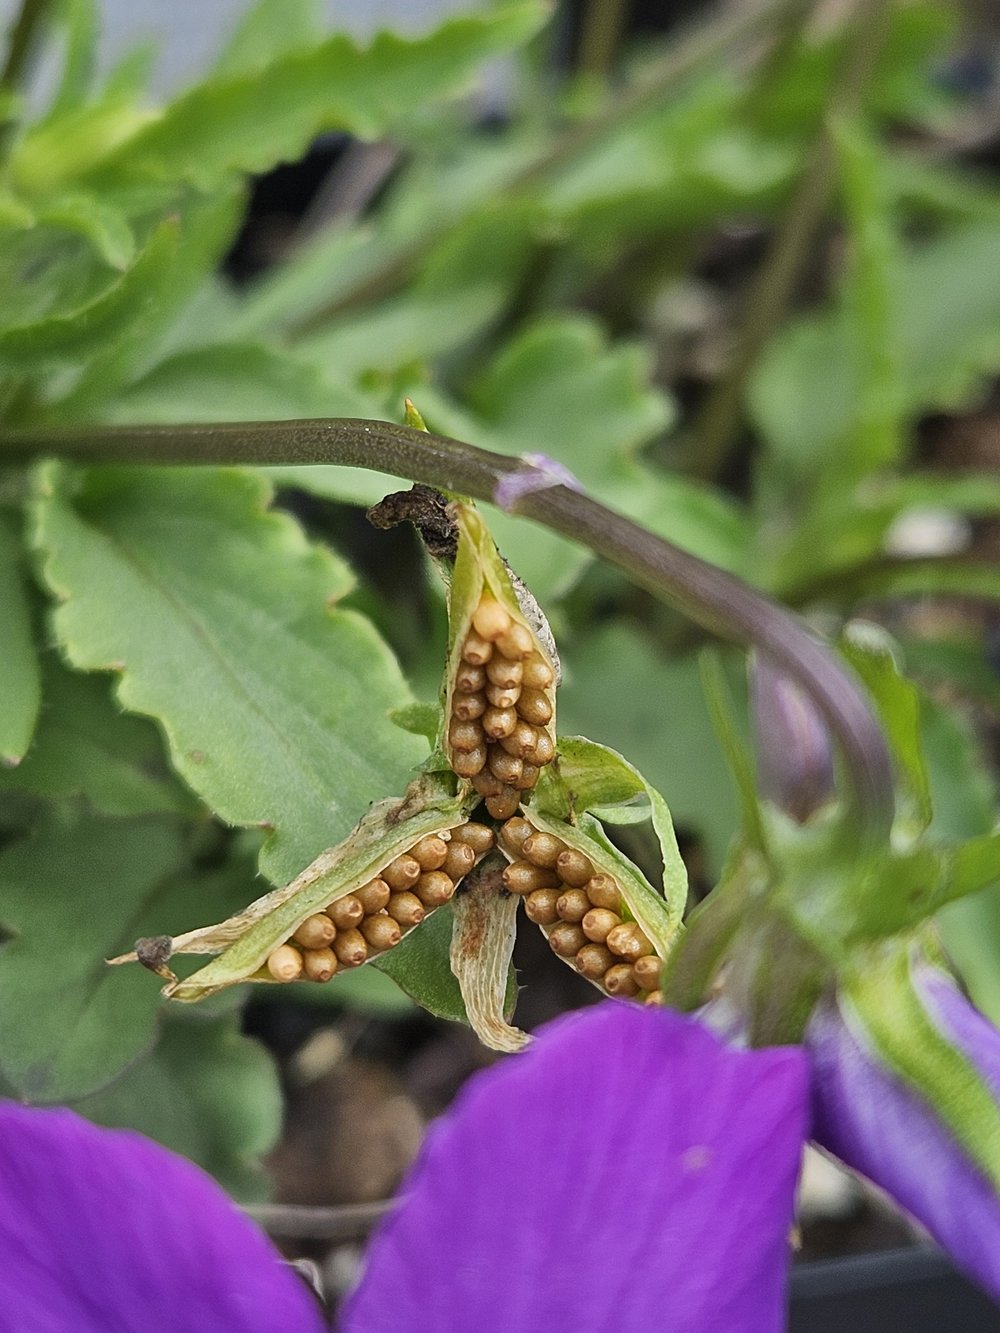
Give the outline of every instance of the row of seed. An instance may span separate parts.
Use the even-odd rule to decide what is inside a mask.
[[[658,1003],[661,962],[647,936],[635,922],[624,918],[621,888],[613,876],[595,869],[589,858],[551,834],[535,830],[525,817],[509,818],[500,831],[501,844],[514,859],[502,873],[508,891],[524,896],[526,915],[542,928],[552,949],[610,995],[641,998],[648,1003]]]
[[[429,913],[451,899],[459,882],[494,844],[494,832],[484,824],[468,823],[452,831],[422,837],[405,853],[394,858],[375,877],[351,893],[330,903],[325,909],[306,918],[287,942],[276,947],[267,958],[266,968],[275,981],[290,982],[302,978],[319,982],[329,981],[339,969],[354,968],[397,945],[405,934]]]
[[[522,793],[535,787],[541,768],[552,761],[556,751],[549,726],[554,712],[550,694],[554,681],[554,670],[537,648],[530,630],[510,614],[491,594],[481,599],[462,649],[461,662],[455,677],[448,734],[449,761],[456,774],[468,780],[485,799],[488,812],[496,819],[508,819],[518,809]]]

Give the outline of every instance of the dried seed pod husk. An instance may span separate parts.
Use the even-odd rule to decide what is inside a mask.
[[[508,1022],[508,979],[515,934],[518,899],[503,892],[500,874],[504,863],[501,854],[491,852],[472,872],[453,904],[453,930],[450,953],[451,968],[459,984],[470,1023],[480,1040],[493,1049],[509,1052],[521,1049],[530,1039],[528,1035]]]

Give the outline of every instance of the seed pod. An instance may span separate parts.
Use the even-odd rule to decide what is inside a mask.
[[[279,946],[267,957],[267,970],[276,981],[283,982],[290,982],[296,980],[303,972],[303,958],[301,953],[290,944],[284,944]]]
[[[603,944],[611,930],[622,924],[621,919],[616,913],[604,908],[591,908],[584,916],[581,921],[582,927],[589,940]],[[590,902],[585,889],[575,891],[582,892]]]
[[[393,892],[405,890],[415,884],[422,873],[420,863],[411,855],[405,854],[396,858],[382,870],[381,876]]]
[[[614,963],[614,957],[605,946],[595,943],[589,943],[581,947],[575,956],[575,964],[578,971],[589,980],[599,981]]]
[[[615,996],[630,997],[639,994],[639,986],[634,977],[629,964],[620,962],[609,968],[603,977],[603,988],[610,994]]]
[[[633,975],[638,985],[643,989],[649,991],[658,990],[661,970],[661,960],[654,954],[648,954],[637,959],[632,966]]]
[[[391,893],[390,886],[381,878],[375,878],[355,891],[354,897],[361,902],[365,914],[374,914],[385,908],[389,900]],[[329,909],[331,913],[337,905],[335,904]]]
[[[580,926],[576,924],[565,922],[561,922],[552,928],[548,936],[549,945],[556,954],[571,960],[588,942]]]
[[[453,897],[455,892],[455,883],[447,874],[440,870],[427,871],[419,880],[414,891],[424,906],[432,909],[442,905]],[[471,848],[467,850],[471,853]]]
[[[309,980],[320,983],[324,983],[330,980],[338,970],[338,961],[332,948],[308,949],[303,956],[303,969],[305,977]]]
[[[391,896],[386,910],[404,929],[408,929],[419,924],[424,918],[426,914],[425,908],[418,897],[412,892],[405,891],[396,893]]]
[[[345,967],[358,967],[368,959],[368,949],[366,941],[360,930],[356,928],[351,928],[346,930],[339,930],[332,947],[339,963]]]
[[[481,691],[472,693],[457,693],[453,696],[452,709],[453,718],[463,722],[469,722],[482,717],[487,710],[488,703],[484,693]]]
[[[486,667],[486,674],[489,682],[497,686],[520,689],[523,669],[520,661],[512,661],[495,652]]]
[[[489,826],[471,821],[456,829],[453,833],[453,843],[457,841],[465,843],[471,846],[477,857],[493,849],[496,843],[496,836]]]
[[[559,894],[558,888],[543,888],[531,892],[525,899],[525,911],[529,919],[540,926],[555,925],[559,920],[556,904]]]
[[[557,904],[557,911],[562,920],[580,924],[591,908],[590,900],[586,893],[583,889],[569,889],[560,895]]]
[[[352,894],[338,900],[328,906],[325,912],[331,919],[338,930],[351,928],[358,925],[364,916],[366,910],[359,898]]]
[[[427,835],[416,842],[408,853],[417,861],[424,872],[438,870],[443,864],[447,856],[449,844],[446,840],[437,835]]]
[[[390,915],[380,913],[365,918],[360,927],[360,931],[369,947],[378,951],[382,951],[390,949],[400,942],[402,934],[400,924]]]
[[[557,888],[558,880],[554,873],[525,860],[515,861],[505,867],[502,875],[503,883],[509,892],[522,895],[531,893],[540,888]]]
[[[556,871],[563,882],[573,887],[583,887],[594,874],[594,868],[591,861],[580,852],[572,848],[568,848],[557,856]]]
[[[293,934],[292,938],[295,943],[307,949],[320,949],[330,944],[336,936],[337,927],[326,913],[318,913],[307,918],[297,929]]]
[[[548,868],[553,868],[560,853],[566,850],[566,845],[562,840],[546,833],[535,831],[522,844],[522,855],[536,865]]]

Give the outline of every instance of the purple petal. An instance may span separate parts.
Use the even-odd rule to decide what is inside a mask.
[[[1000,1300],[1000,1199],[986,1178],[968,1159],[930,1107],[919,1095],[881,1066],[831,1002],[818,1009],[811,1022],[808,1037],[814,1064],[814,1136],[820,1144],[884,1189],[927,1228],[958,1264]],[[945,976],[928,967],[915,974],[917,985],[942,1031],[969,1056],[995,1094],[1000,1098],[1000,1034],[970,1006]]]
[[[577,1328],[591,1333],[660,1328],[695,1333],[763,1333],[783,1327],[789,1229],[804,1129],[807,1069],[801,1050],[734,1051],[692,1019],[632,1004],[608,1002],[549,1024],[532,1048],[473,1078],[452,1111],[432,1130],[400,1205],[374,1240],[361,1286],[348,1305],[342,1328],[350,1333],[425,1333],[446,1329],[526,1333]]]
[[[96,1128],[68,1110],[32,1109],[0,1101],[0,1327],[38,1333],[125,1333],[137,1329],[195,1333],[217,1330],[234,1333],[314,1333],[324,1327],[311,1294],[264,1237],[199,1168],[134,1133]]]
[[[510,512],[521,497],[526,494],[560,485],[576,491],[581,491],[582,487],[570,470],[556,460],[540,453],[529,452],[519,455],[524,467],[503,476],[498,482],[494,490],[494,502],[506,512]]]

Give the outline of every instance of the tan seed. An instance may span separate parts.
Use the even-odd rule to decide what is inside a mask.
[[[515,707],[520,695],[520,686],[516,685],[509,687],[489,683],[485,688],[485,694],[488,701],[491,706],[498,709],[508,709]]]
[[[580,924],[591,906],[589,897],[583,889],[570,889],[561,894],[557,903],[557,911],[562,920]]]
[[[448,743],[452,750],[467,753],[474,751],[484,743],[483,729],[478,721],[464,721],[453,719],[450,724],[448,732]]]
[[[492,656],[493,650],[492,643],[473,631],[469,632],[462,649],[462,659],[471,666],[485,666]]]
[[[522,760],[507,754],[497,746],[493,746],[490,751],[488,763],[491,771],[501,782],[514,786],[520,780],[523,770]]]
[[[522,680],[524,687],[534,689],[548,689],[553,684],[554,676],[552,668],[538,655],[530,657],[524,664]]]
[[[424,872],[437,870],[443,865],[448,853],[448,842],[436,835],[426,835],[411,847],[409,854],[417,861]]]
[[[504,784],[486,768],[471,777],[471,781],[475,790],[483,797],[492,797],[499,796],[504,788]]]
[[[558,881],[553,872],[537,866],[526,860],[517,860],[506,866],[502,873],[503,882],[511,893],[525,895],[542,888],[558,888]]]
[[[449,847],[446,859],[441,868],[441,872],[454,882],[460,881],[472,868],[475,863],[476,853],[473,847],[466,842],[453,839]]]
[[[633,977],[630,965],[626,963],[618,963],[610,967],[604,976],[603,981],[604,988],[610,995],[629,997],[636,995],[639,990],[638,984]]]
[[[480,666],[475,666],[466,662],[461,662],[455,673],[454,684],[455,690],[463,693],[470,694],[482,691],[485,686],[487,680],[485,669]]]
[[[645,996],[645,1004],[651,1004],[662,1005],[664,1001],[662,993],[659,989],[654,991],[650,992]]]
[[[326,914],[330,917],[338,930],[346,930],[357,925],[365,914],[365,908],[357,895],[351,894],[337,900],[329,905],[325,910]]]
[[[456,839],[469,845],[478,857],[493,848],[496,842],[494,831],[487,825],[471,821],[453,831],[453,841]]]
[[[510,735],[501,739],[500,743],[505,752],[521,759],[527,758],[533,753],[536,742],[536,731],[530,724],[523,721],[518,721]]]
[[[495,641],[511,628],[512,618],[506,609],[492,596],[486,595],[481,600],[472,617],[473,629],[485,639]]]
[[[500,652],[506,657],[513,660],[520,660],[530,657],[534,649],[534,639],[529,629],[519,622],[512,620],[510,628],[496,640],[496,645]]]
[[[536,889],[525,898],[525,908],[526,914],[531,921],[541,926],[553,925],[559,920],[556,905],[559,894],[559,890],[555,888]]]
[[[332,947],[339,963],[346,967],[358,967],[368,959],[368,948],[364,937],[358,928],[339,931]]]
[[[324,912],[315,914],[305,919],[295,931],[292,938],[296,944],[308,949],[320,949],[331,943],[336,934],[336,926],[327,914]]]
[[[307,950],[304,955],[303,962],[304,975],[311,981],[322,983],[329,981],[336,973],[338,966],[338,962],[334,952],[330,947]]]
[[[517,704],[517,712],[526,721],[534,725],[545,725],[552,719],[553,708],[547,696],[541,691],[523,688]]]
[[[484,712],[482,722],[482,728],[486,735],[492,739],[498,740],[511,734],[517,724],[517,714],[514,708],[499,708],[489,707]]]
[[[487,701],[483,692],[463,693],[456,692],[453,697],[452,704],[453,717],[461,722],[471,722],[481,717],[487,709]]]
[[[586,856],[574,848],[568,848],[557,856],[555,868],[560,878],[567,884],[573,887],[581,887],[589,881],[594,873],[592,864]]]
[[[551,737],[546,731],[539,729],[536,731],[534,744],[532,749],[527,756],[533,763],[541,767],[551,763],[555,756],[555,746]]]
[[[565,922],[561,922],[554,926],[549,935],[549,945],[557,955],[567,958],[572,958],[588,943],[580,926],[576,924]]]
[[[516,812],[520,805],[520,794],[515,788],[504,785],[498,795],[486,798],[486,808],[492,818],[499,820],[509,819]]]
[[[524,791],[533,789],[537,782],[541,770],[536,766],[531,764],[526,761],[522,761],[522,770],[521,777],[516,784],[518,791]]]
[[[621,919],[615,912],[602,908],[591,908],[585,915],[581,922],[582,928],[589,939],[597,943],[604,943],[610,931],[622,924]],[[585,889],[575,891],[585,893],[589,904],[590,900]]]
[[[535,831],[527,838],[522,846],[523,855],[534,864],[548,868],[553,868],[560,853],[566,849],[566,845],[560,838],[543,831]]]
[[[397,921],[402,928],[408,929],[419,924],[424,918],[426,913],[425,907],[415,893],[406,891],[392,894],[387,907],[388,914]]]
[[[606,938],[607,946],[616,954],[630,962],[634,962],[640,957],[652,952],[652,945],[636,923],[632,922],[624,922],[619,926],[614,928]]]
[[[649,991],[657,990],[659,986],[661,967],[661,960],[654,954],[647,954],[637,959],[634,963],[632,969],[635,980],[642,989]]]
[[[499,837],[504,848],[513,855],[519,856],[524,842],[534,831],[528,820],[522,817],[516,817],[508,820],[500,830]]]
[[[392,917],[382,912],[365,918],[360,927],[361,932],[370,948],[381,951],[390,949],[400,942],[402,935],[400,924]]]
[[[597,943],[590,943],[584,945],[577,953],[575,959],[577,970],[584,976],[592,980],[598,980],[602,978],[615,961],[614,957],[606,947]]]
[[[390,886],[381,878],[375,878],[355,891],[355,895],[362,905],[365,913],[373,914],[384,909],[388,902],[391,894]]]
[[[522,678],[522,665],[520,661],[511,661],[495,652],[486,668],[486,674],[489,681],[495,685],[508,688],[520,687]]]
[[[410,888],[419,878],[422,872],[420,863],[412,855],[402,854],[389,863],[381,872],[381,877],[389,886],[394,893]]]
[[[621,894],[619,886],[613,877],[600,871],[584,882],[584,886],[590,899],[594,906],[608,909],[617,912],[621,906]],[[562,875],[562,869],[557,864],[557,871]],[[575,881],[567,879],[571,883]]]
[[[276,981],[283,982],[291,982],[295,980],[302,974],[304,965],[301,953],[290,944],[282,944],[273,950],[267,959],[267,970]]]
[[[455,891],[455,883],[449,875],[441,870],[432,870],[422,875],[416,886],[414,891],[422,903],[429,909],[440,906],[452,898]]]
[[[455,752],[451,758],[451,767],[458,776],[471,778],[481,771],[486,764],[487,752],[485,745],[480,745],[467,752]]]

